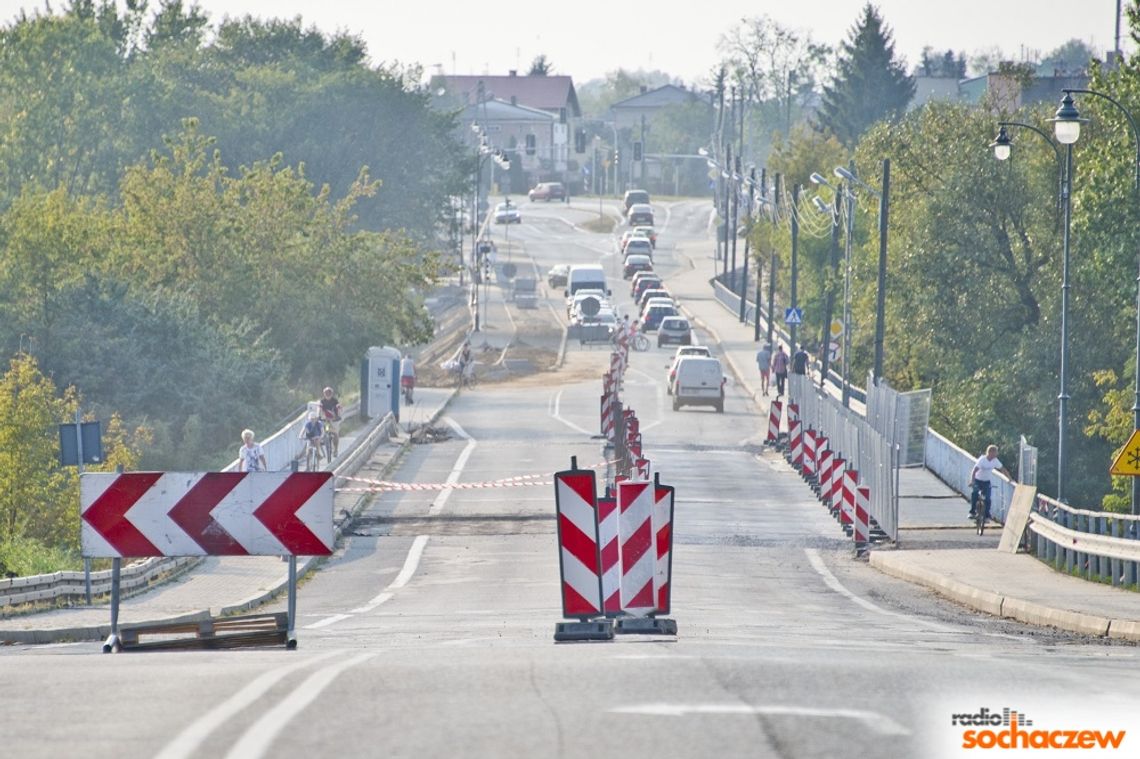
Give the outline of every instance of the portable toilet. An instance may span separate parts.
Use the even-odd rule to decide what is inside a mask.
[[[399,422],[399,365],[402,355],[399,350],[390,346],[380,347],[369,347],[361,366],[361,395],[360,414],[363,419],[380,418],[391,411]]]

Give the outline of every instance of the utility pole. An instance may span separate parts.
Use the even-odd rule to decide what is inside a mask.
[[[798,260],[798,247],[799,225],[798,221],[799,205],[798,205],[801,187],[799,184],[795,184],[792,189],[791,236],[790,306],[793,310],[798,307],[797,294]],[[797,348],[797,324],[793,322],[789,325],[790,343],[790,352],[794,354]]]
[[[878,287],[876,309],[876,328],[874,352],[874,379],[876,384],[882,376],[885,323],[885,306],[888,228],[889,224],[890,158],[885,158],[882,163],[882,177],[879,220],[880,243],[878,269]]]
[[[771,255],[768,296],[768,319],[766,341],[768,345],[773,345],[775,315],[774,314],[774,298],[776,285],[777,267],[777,258],[774,248]],[[777,224],[779,220],[781,193],[781,174],[777,172],[774,179],[773,212],[773,224]]]
[[[745,244],[743,254],[743,265],[742,280],[740,288],[740,306],[739,319],[740,323],[746,323],[746,300],[748,288],[748,279],[750,234],[745,237]],[[750,170],[748,205],[746,217],[750,222],[751,220],[755,189],[755,167]],[[750,232],[752,224],[748,223],[747,227]],[[759,310],[759,299],[755,307]]]
[[[840,205],[845,186],[841,184],[834,194],[832,214],[832,225],[830,241],[830,250],[832,274],[826,288],[825,309],[822,331],[821,379],[820,384],[821,388],[825,387],[830,365],[830,350],[831,324],[834,305],[834,293],[835,281],[838,275],[839,252]]]
[[[732,179],[731,175],[733,163],[732,156],[732,147],[731,142],[726,147],[726,161],[721,173],[729,172],[730,176],[725,181],[725,191],[723,199],[722,224],[724,231],[724,246],[722,260],[723,280],[727,283],[728,260],[729,246],[728,232],[729,220],[729,204],[731,189]]]
[[[741,174],[741,163],[740,156],[736,155],[734,164],[730,164],[730,184],[732,195],[730,210],[731,216],[731,223],[726,223],[726,233],[731,235],[731,281],[726,283],[732,292],[736,292],[737,264],[737,234],[740,190],[737,179]]]
[[[755,280],[755,299],[756,307],[754,317],[754,342],[759,342],[760,338],[760,319],[762,296],[762,251],[758,251],[757,260],[757,270]],[[766,172],[766,168],[761,169],[760,188],[761,198],[767,202]],[[748,240],[746,237],[746,259],[748,256]],[[771,314],[769,310],[768,320],[771,321]],[[750,201],[750,212],[754,206]]]
[[[646,155],[647,151],[646,138],[646,118],[643,113],[641,116],[640,134],[641,150],[640,173],[640,185],[642,189],[646,189]]]

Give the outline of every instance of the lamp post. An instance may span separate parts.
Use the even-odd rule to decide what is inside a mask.
[[[1113,98],[1103,93],[1087,89],[1067,88],[1063,90],[1064,96],[1053,120],[1055,131],[1058,141],[1068,146],[1069,157],[1068,162],[1071,168],[1071,145],[1080,138],[1080,124],[1087,120],[1081,118],[1072,98],[1072,93],[1092,95],[1110,103],[1127,118],[1136,146],[1136,157],[1134,163],[1134,190],[1140,190],[1140,131],[1133,116],[1123,105]],[[1132,408],[1134,421],[1134,430],[1140,430],[1140,274],[1137,278],[1137,312],[1134,403]],[[1131,488],[1131,514],[1136,515],[1140,514],[1140,478],[1133,477]],[[1066,199],[1066,218],[1069,213],[1069,201]]]
[[[1076,126],[1061,126],[1059,121],[1057,130],[1058,141],[1065,145],[1066,152],[1063,160],[1059,149],[1047,133],[1031,125],[1018,122],[1004,121],[999,123],[999,132],[991,146],[997,159],[1004,162],[1012,155],[1012,144],[1005,127],[1025,128],[1041,136],[1054,149],[1060,173],[1059,196],[1064,215],[1063,238],[1063,254],[1060,327],[1061,331],[1059,391],[1058,399],[1057,500],[1064,502],[1067,482],[1067,403],[1070,397],[1067,390],[1068,368],[1068,318],[1071,211],[1072,144],[1079,135],[1079,122],[1065,122]],[[1058,118],[1080,118],[1073,107],[1071,114],[1057,110]],[[1073,103],[1069,97],[1070,108]]]
[[[820,387],[825,387],[830,368],[831,354],[831,327],[834,305],[834,277],[838,270],[839,262],[839,233],[841,217],[841,203],[844,193],[841,187],[835,188],[816,172],[809,177],[814,184],[828,186],[833,190],[833,203],[830,208],[818,195],[812,199],[817,209],[831,217],[830,253],[832,272],[832,281],[828,284],[825,301],[825,310],[822,327],[821,341],[822,345]]]
[[[882,160],[881,190],[877,190],[862,180],[852,171],[843,167],[835,167],[834,172],[835,176],[844,179],[853,186],[859,186],[879,199],[879,251],[876,308],[876,325],[874,349],[873,380],[876,384],[882,376],[885,324],[885,303],[887,248],[889,223],[890,165],[890,158]]]

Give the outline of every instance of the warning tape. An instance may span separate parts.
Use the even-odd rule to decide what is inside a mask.
[[[336,492],[357,493],[392,491],[439,491],[449,489],[479,489],[536,486],[549,486],[554,484],[552,478],[555,472],[536,474],[522,475],[481,482],[443,483],[413,483],[378,480],[348,476],[339,477],[341,480],[366,484],[368,487],[337,487]],[[597,469],[617,463],[617,461],[603,461],[593,465],[588,469]]]

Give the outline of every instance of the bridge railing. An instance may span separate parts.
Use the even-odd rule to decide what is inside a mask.
[[[1028,524],[1028,549],[1040,559],[1058,569],[1083,578],[1136,589],[1140,570],[1140,516],[1108,512],[1077,509],[1038,493],[1034,501]]]

